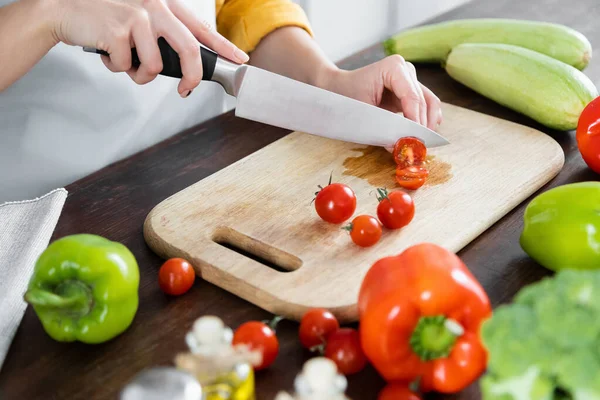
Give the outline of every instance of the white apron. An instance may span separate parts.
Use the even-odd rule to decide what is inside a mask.
[[[124,73],[114,74],[106,68],[98,55],[83,52],[82,48],[59,43],[31,71],[0,94],[0,203],[37,197],[57,187],[62,187],[107,165],[146,148],[187,128],[227,111],[233,107],[233,101],[217,83],[203,81],[188,98],[182,99],[177,92],[178,79],[159,76],[147,85],[137,85]],[[192,10],[215,26],[215,0],[184,0]],[[0,6],[8,4],[13,0],[0,0]]]

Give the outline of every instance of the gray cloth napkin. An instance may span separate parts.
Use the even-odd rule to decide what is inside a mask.
[[[67,191],[63,189],[57,189],[37,199],[0,204],[0,370],[27,306],[23,298],[36,261],[39,256],[48,245],[67,197]]]

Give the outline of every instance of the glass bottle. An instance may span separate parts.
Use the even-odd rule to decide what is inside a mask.
[[[191,330],[187,334],[185,339],[190,352],[178,354],[175,359],[175,364],[177,368],[194,376],[201,383],[203,394],[203,400],[255,400],[255,392],[254,371],[252,365],[259,364],[261,355],[259,352],[254,352],[245,346],[232,346],[233,332],[220,318],[213,316],[204,316],[195,321]]]

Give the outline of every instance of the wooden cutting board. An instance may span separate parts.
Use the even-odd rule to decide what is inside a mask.
[[[376,215],[376,187],[396,189],[393,157],[383,149],[337,141],[297,132],[289,135],[164,200],[151,211],[144,224],[144,235],[149,246],[163,258],[182,257],[189,260],[201,277],[275,314],[297,319],[310,307],[328,308],[344,322],[357,320],[357,295],[363,276],[377,259],[399,253],[409,246],[421,242],[431,242],[457,252],[555,176],[563,166],[564,154],[558,144],[544,133],[524,126],[443,103],[444,121],[439,130],[452,144],[430,150],[430,177],[427,184],[412,194],[417,212],[410,225],[399,231],[384,231],[381,241],[373,247],[365,249],[354,245],[346,231],[320,220],[311,203],[318,185],[326,185],[332,171],[334,181],[348,184],[356,193],[358,201],[356,213]]]

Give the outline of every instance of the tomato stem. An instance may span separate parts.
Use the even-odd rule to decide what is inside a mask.
[[[377,199],[380,202],[384,200],[384,199],[388,199],[389,201],[388,192],[386,188],[378,188],[377,191],[378,192]]]
[[[285,318],[281,316],[275,316],[272,320],[268,320],[262,321],[266,324],[274,331],[272,332],[276,332],[277,325],[278,325],[280,321],[284,320]]]
[[[324,340],[323,343],[316,345],[310,348],[309,351],[315,353],[313,352],[318,352],[321,356],[324,355],[325,351],[326,344]]]
[[[409,390],[413,392],[414,393],[418,393],[420,390],[420,384],[421,378],[419,375],[414,381],[410,382],[409,386]]]
[[[449,356],[458,336],[459,338],[464,332],[463,327],[457,322],[442,315],[438,316],[433,316],[421,317],[416,326],[410,339],[410,344],[414,352],[424,361],[428,361]]]
[[[351,223],[347,225],[341,228],[341,229],[351,232],[353,229],[353,224]]]

